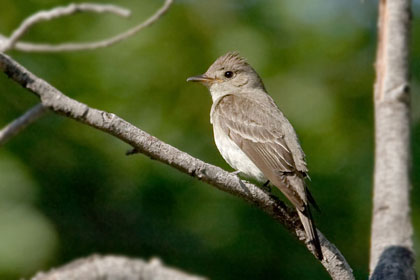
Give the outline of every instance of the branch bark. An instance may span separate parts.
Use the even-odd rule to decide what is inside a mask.
[[[382,274],[381,270],[392,267],[407,267],[407,277],[398,279],[415,279],[413,265],[414,259],[412,237],[412,228],[410,212],[410,171],[411,167],[410,148],[410,104],[409,81],[409,50],[411,15],[411,0],[381,0],[379,4],[378,35],[378,42],[376,64],[376,79],[374,93],[375,123],[375,158],[373,212],[371,238],[370,273],[375,272],[371,279],[396,279],[396,278],[376,278]],[[407,253],[398,255],[402,258],[395,258],[395,248]]]
[[[92,280],[113,279],[136,280],[140,279],[145,280],[205,280],[205,278],[191,275],[173,268],[166,267],[157,259],[153,259],[148,262],[138,259],[134,259],[118,256],[101,256],[95,255],[83,259],[79,259],[59,268],[53,269],[46,273],[42,272],[38,273],[30,280]]]
[[[25,128],[29,125],[37,120],[47,112],[47,108],[46,108],[41,104],[37,104],[21,116],[0,130],[0,146],[4,145],[8,140],[16,135]]]
[[[95,109],[68,97],[46,82],[33,74],[6,55],[0,53],[0,69],[13,80],[39,97],[43,105],[53,111],[103,131],[118,138],[134,147],[137,151],[166,164],[207,183],[221,190],[241,198],[256,206],[286,227],[290,233],[304,243],[306,239],[304,232],[296,212],[285,206],[285,204],[253,184],[240,180],[237,176],[227,172],[220,168],[204,162],[161,141],[127,122],[114,114]],[[318,231],[324,257],[322,264],[333,279],[342,280],[350,280],[354,279],[351,268],[337,248],[331,243]],[[310,244],[305,244],[310,251]]]
[[[52,44],[48,44],[25,42],[13,42],[13,49],[25,52],[61,52],[74,51],[91,50],[108,47],[125,40],[133,36],[143,29],[151,25],[164,15],[169,9],[173,3],[173,0],[165,0],[165,1],[161,8],[157,10],[154,14],[144,21],[126,31],[109,38],[99,41],[83,43],[72,43]],[[117,7],[115,6],[109,6],[107,11],[110,12],[112,7],[114,8],[114,14]],[[66,9],[71,10],[70,7],[58,7],[61,9]],[[118,14],[123,15],[122,8],[118,8],[121,9]],[[74,13],[79,9],[73,9]],[[92,4],[83,4],[86,5],[94,5]],[[45,12],[53,12],[54,10]],[[94,11],[93,9],[88,11]],[[29,20],[29,17],[25,22]]]
[[[111,13],[124,17],[128,17],[131,12],[121,7],[109,4],[84,3],[72,4],[62,7],[56,7],[50,10],[40,11],[26,18],[16,30],[11,34],[10,39],[0,34],[0,52],[5,52],[12,49],[28,52],[52,52],[73,51],[90,50],[107,47],[127,39],[147,27],[151,25],[162,17],[169,9],[174,0],[166,0],[161,8],[146,20],[128,30],[113,37],[101,41],[86,43],[68,43],[55,45],[47,44],[38,44],[27,42],[17,42],[25,33],[29,31],[32,26],[43,21],[47,21],[61,17],[75,14],[80,12]],[[0,132],[0,146],[5,144],[11,138],[45,114],[47,110],[40,105],[36,105],[20,117],[4,127]]]
[[[64,7],[57,7],[47,11],[40,11],[36,13],[25,19],[17,29],[12,34],[9,39],[5,39],[5,44],[0,48],[4,52],[8,50],[13,48],[18,40],[34,25],[38,23],[43,21],[47,21],[61,17],[70,15],[81,12],[89,12],[102,13],[106,12],[115,14],[123,17],[127,17],[130,15],[130,11],[126,9],[114,5],[106,4],[101,4],[87,3],[75,4],[73,3],[69,5]]]

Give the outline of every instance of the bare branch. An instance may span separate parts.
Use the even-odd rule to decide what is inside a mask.
[[[304,243],[306,239],[303,229],[296,212],[285,206],[285,204],[253,184],[241,181],[237,176],[227,172],[220,168],[204,162],[161,141],[155,137],[150,135],[117,116],[111,113],[95,109],[68,97],[46,82],[33,74],[6,55],[0,53],[0,69],[13,80],[39,97],[43,105],[56,112],[103,131],[118,138],[134,147],[137,151],[171,166],[189,175],[205,182],[221,190],[242,198],[261,209],[286,227],[290,233]],[[326,269],[333,279],[346,280],[354,279],[351,268],[336,247],[331,243],[319,232],[320,240],[324,257],[322,264]],[[311,244],[306,244],[307,248],[312,252]]]
[[[5,144],[7,141],[29,125],[37,120],[47,112],[47,108],[45,108],[42,104],[38,104],[29,110],[24,114],[0,130],[0,146]]]
[[[169,8],[174,0],[166,0],[163,6],[152,16],[142,23],[127,31],[109,39],[97,42],[79,44],[73,43],[57,45],[23,43],[17,42],[33,25],[40,22],[54,19],[60,17],[74,14],[79,12],[112,13],[121,16],[126,17],[130,15],[130,11],[124,8],[109,4],[82,3],[78,4],[73,4],[63,7],[57,7],[47,11],[42,11],[38,12],[24,20],[20,26],[14,31],[10,38],[8,38],[0,34],[0,52],[5,52],[11,49],[16,49],[29,52],[48,52],[75,51],[87,49],[94,49],[109,46],[126,39],[158,20]],[[43,115],[46,111],[40,107],[35,107],[8,125],[0,131],[0,146]]]
[[[155,22],[168,11],[174,0],[165,0],[163,6],[154,14],[145,21],[130,29],[113,37],[101,41],[82,43],[75,43],[51,44],[41,44],[26,42],[17,42],[14,48],[21,51],[28,52],[58,52],[73,51],[90,50],[107,47],[120,42],[134,35],[143,29],[149,26]]]
[[[204,280],[205,278],[188,274],[177,269],[165,267],[160,260],[154,258],[147,262],[140,259],[134,259],[118,256],[102,256],[94,255],[87,258],[79,259],[68,264],[45,273],[39,273],[30,279],[33,280],[91,280],[114,279],[136,280],[140,279],[145,280]]]
[[[40,11],[36,13],[24,20],[21,24],[12,34],[9,39],[5,39],[3,46],[0,47],[0,50],[4,52],[13,48],[18,40],[34,25],[40,22],[52,20],[61,17],[75,14],[81,12],[108,13],[112,13],[118,15],[122,17],[128,17],[131,12],[124,8],[109,4],[103,4],[85,3],[75,4],[73,3],[69,5],[62,7],[57,7],[50,10],[44,11]]]
[[[412,262],[388,253],[396,251],[389,248],[399,248],[399,251],[407,251],[413,256],[412,228],[410,210],[410,191],[411,187],[410,178],[411,161],[410,150],[410,104],[409,81],[409,69],[408,65],[411,16],[411,1],[407,0],[379,1],[378,38],[376,65],[376,79],[374,96],[375,118],[375,160],[374,183],[373,212],[371,239],[370,274],[375,270],[375,279],[396,279],[385,277],[382,269],[389,269],[389,265],[408,268],[407,274],[411,277],[398,279],[415,279]],[[378,277],[383,274],[383,278]]]

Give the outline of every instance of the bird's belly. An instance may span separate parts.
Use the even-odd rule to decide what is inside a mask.
[[[214,127],[214,136],[216,145],[218,149],[222,156],[229,165],[236,170],[240,171],[244,175],[260,182],[266,182],[267,180],[264,175],[260,170],[248,157],[221,129]]]

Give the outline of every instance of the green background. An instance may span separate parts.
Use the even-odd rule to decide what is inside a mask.
[[[184,82],[187,77],[203,73],[217,57],[231,50],[239,51],[261,75],[269,92],[296,129],[306,153],[311,178],[310,187],[323,213],[315,215],[317,226],[344,254],[358,279],[367,278],[371,211],[373,152],[373,119],[372,102],[377,14],[375,1],[298,1],[290,0],[206,1],[178,0],[160,21],[128,40],[108,48],[91,51],[50,54],[8,52],[13,58],[69,96],[96,108],[112,112],[162,140],[198,158],[232,171],[219,154],[214,144],[209,117],[211,99],[205,87]],[[148,259],[157,255],[167,265],[214,279],[327,279],[328,275],[316,259],[280,225],[260,211],[240,199],[219,191],[174,169],[141,155],[127,157],[123,154],[131,147],[113,137],[64,117],[50,113],[0,148],[0,279],[14,279],[94,253],[119,254]],[[78,15],[40,24],[31,30],[23,39],[40,42],[89,41],[117,34],[151,15],[163,2],[155,0],[133,1],[111,1],[133,10],[132,17],[127,20],[111,15]],[[419,75],[420,69],[420,35],[412,39],[413,145],[413,178],[412,209],[415,232],[420,228],[420,143]],[[38,98],[11,81],[3,73],[0,77],[0,128],[39,102]],[[10,35],[23,19],[36,11],[69,3],[61,0],[0,0],[0,34]],[[414,1],[413,34],[420,34],[420,1]],[[416,249],[419,242],[417,234],[414,239]]]

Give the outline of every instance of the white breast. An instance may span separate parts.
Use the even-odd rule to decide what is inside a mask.
[[[236,170],[240,171],[244,175],[260,182],[266,182],[267,180],[264,175],[260,170],[246,155],[224,132],[223,130],[213,124],[214,136],[216,145],[218,149],[222,156],[229,165]]]

